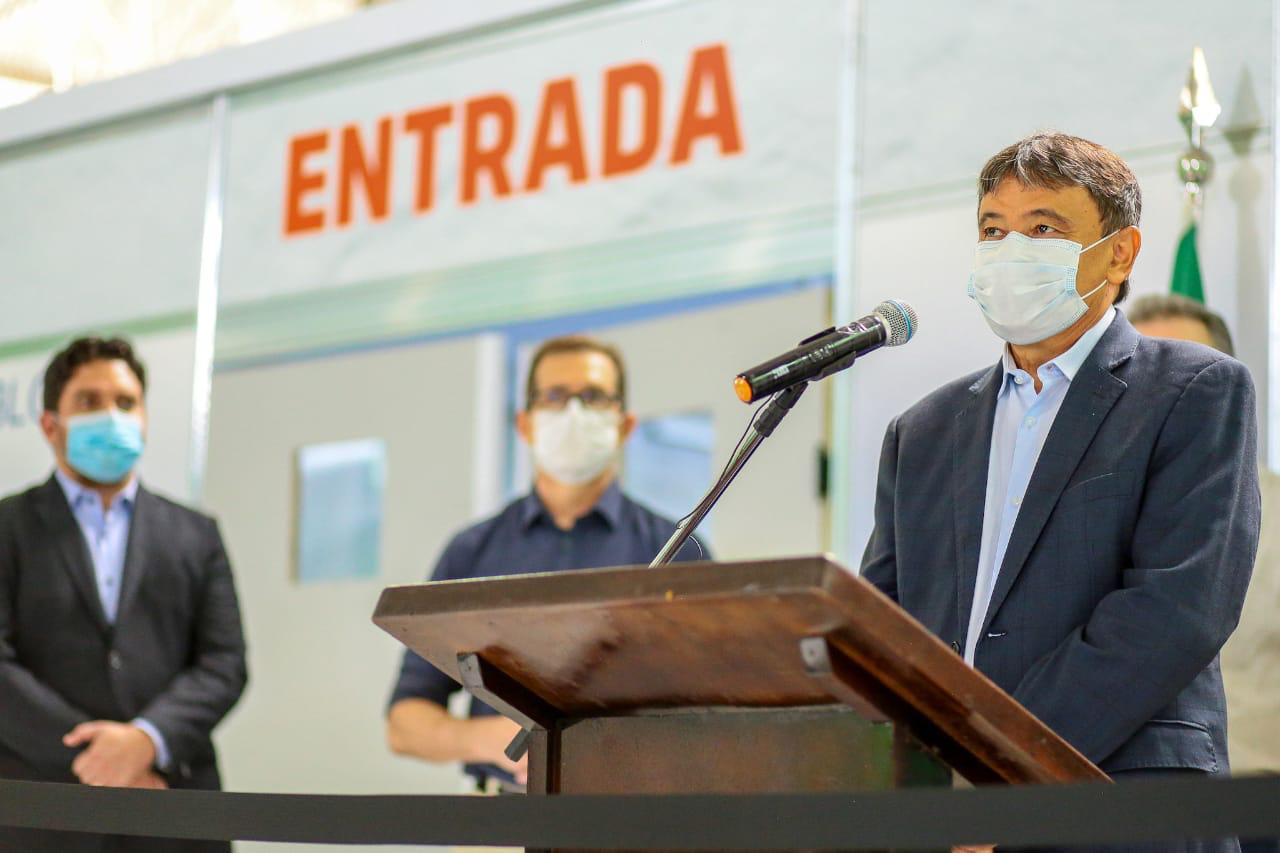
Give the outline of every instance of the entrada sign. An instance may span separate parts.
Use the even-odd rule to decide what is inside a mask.
[[[565,77],[548,81],[542,88],[526,158],[516,163],[511,156],[521,124],[517,101],[505,93],[480,94],[458,103],[436,104],[378,118],[369,135],[358,123],[296,135],[289,140],[284,188],[284,235],[302,236],[352,224],[358,197],[373,222],[386,219],[395,205],[410,205],[414,214],[427,215],[437,206],[437,141],[442,130],[456,123],[460,128],[456,202],[462,206],[541,190],[548,174],[560,169],[572,185],[644,171],[660,161],[674,167],[690,162],[700,143],[712,145],[721,158],[741,153],[743,144],[727,49],[722,43],[693,49],[681,87],[680,106],[668,147],[662,151],[663,78],[659,67],[642,61],[605,69],[601,121],[593,136],[582,124],[576,78]],[[396,137],[412,139],[414,182],[410,199],[394,199],[392,176]],[[329,165],[318,165],[313,159],[328,153]],[[638,111],[623,108],[638,103]]]

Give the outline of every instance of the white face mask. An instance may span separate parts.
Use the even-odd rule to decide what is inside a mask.
[[[1116,230],[1087,247],[1066,239],[1031,238],[1014,231],[1000,240],[982,241],[977,244],[974,263],[968,286],[968,294],[978,305],[991,329],[1005,341],[1017,345],[1037,343],[1067,329],[1089,310],[1085,300],[1107,284],[1105,279],[1082,297],[1077,291],[1077,275],[1080,255],[1104,242],[1122,229]]]
[[[620,445],[620,413],[615,410],[600,411],[585,409],[579,399],[573,397],[562,411],[540,410],[533,412],[533,439],[531,447],[534,462],[537,468],[560,482],[570,485],[580,485],[594,480],[616,461]]]

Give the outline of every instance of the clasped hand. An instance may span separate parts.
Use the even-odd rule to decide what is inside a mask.
[[[71,770],[84,785],[161,789],[169,787],[164,779],[151,768],[156,758],[155,747],[150,737],[138,727],[127,723],[100,720],[79,724],[62,738],[64,745],[70,747],[85,747],[72,763]]]

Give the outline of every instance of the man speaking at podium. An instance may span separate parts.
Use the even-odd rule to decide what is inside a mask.
[[[1124,300],[1139,247],[1140,187],[1126,163],[1106,148],[1066,134],[1042,132],[1008,147],[989,160],[979,177],[978,241],[968,293],[1004,346],[997,364],[939,388],[890,423],[883,446],[872,535],[861,573],[1106,772],[1228,772],[1225,704],[1217,654],[1237,623],[1257,548],[1260,521],[1254,389],[1244,365],[1201,344],[1141,337],[1114,306]]]
[[[462,531],[448,544],[431,578],[435,581],[649,563],[675,531],[675,525],[624,496],[617,483],[617,467],[623,443],[634,429],[637,418],[626,409],[626,376],[622,355],[613,347],[587,337],[572,336],[548,340],[532,356],[526,386],[526,410],[517,415],[517,431],[530,446],[536,474],[532,493],[509,504],[498,515]],[[503,751],[518,731],[517,725],[472,698],[470,720],[454,719],[444,706],[460,685],[414,653],[407,650],[388,710],[387,738],[393,752],[432,761],[462,761],[480,789],[492,791],[506,783],[525,784],[526,761],[511,762]],[[677,553],[676,560],[711,559],[699,544],[690,541]]]

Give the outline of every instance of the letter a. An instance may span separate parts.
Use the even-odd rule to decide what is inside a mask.
[[[670,161],[673,165],[686,162],[690,159],[692,146],[700,137],[710,137],[718,140],[721,156],[739,153],[742,149],[737,113],[731,82],[726,48],[722,43],[697,49],[691,58],[684,97]],[[708,87],[712,97],[712,106],[706,113],[699,113],[704,87]]]
[[[525,180],[525,190],[535,191],[541,188],[546,170],[554,166],[563,166],[567,168],[570,180],[576,183],[587,179],[587,168],[583,147],[576,91],[572,77],[547,82],[543,95],[541,109]],[[552,143],[551,138],[555,117],[559,113],[564,130],[564,142]]]

